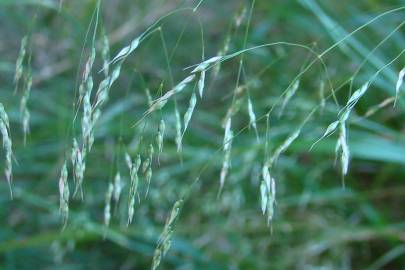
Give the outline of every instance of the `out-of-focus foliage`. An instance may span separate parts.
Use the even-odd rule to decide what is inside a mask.
[[[103,78],[101,52],[104,32],[109,38],[111,57],[160,18],[176,10],[159,23],[160,29],[151,34],[123,63],[120,76],[111,88],[109,99],[95,128],[95,143],[87,158],[83,185],[84,201],[78,196],[70,198],[68,223],[64,229],[59,214],[59,175],[65,159],[69,160],[72,136],[80,136],[82,110],[75,119],[78,90],[85,62],[90,52],[97,1],[0,0],[0,101],[9,115],[14,155],[14,199],[10,201],[7,181],[0,182],[0,269],[150,269],[157,241],[175,202],[186,193],[185,201],[174,228],[172,246],[160,264],[162,269],[405,269],[405,178],[404,99],[400,97],[394,109],[392,100],[399,71],[405,64],[404,8],[388,13],[350,35],[355,30],[386,11],[404,7],[404,0],[381,1],[255,0],[249,24],[252,1],[205,1],[193,12],[199,1],[127,0],[101,1],[96,44],[97,54],[93,70],[95,89]],[[182,140],[183,152],[177,153],[175,105],[182,119],[187,110],[193,87],[189,87],[168,102],[164,108],[149,115],[139,122],[149,107],[146,88],[154,100],[188,76],[191,70],[185,68],[201,62],[203,46],[205,59],[215,56],[226,47],[228,54],[259,45],[284,41],[279,45],[262,47],[227,60],[207,72],[203,98],[199,97],[190,122]],[[155,144],[160,119],[165,121],[164,148],[157,161],[158,149],[156,145],[151,186],[145,199],[146,183],[142,175],[132,224],[127,227],[127,209],[130,175],[124,157],[125,152],[146,155],[149,143]],[[348,144],[351,156],[349,169],[343,189],[339,162],[335,162],[335,146],[338,134],[328,136],[309,150],[311,146],[337,118],[351,93],[373,77],[377,71],[397,57],[395,61],[381,70],[367,91],[354,108],[347,123]],[[21,39],[29,34],[33,83],[28,105],[31,116],[30,132],[24,145],[20,114],[21,91],[14,94],[14,72]],[[260,185],[266,142],[271,153],[299,128],[303,128],[298,136],[270,169],[277,186],[274,218],[270,226],[261,210]],[[223,154],[224,119],[231,104],[235,102],[241,106],[232,118],[233,137],[229,169],[222,192],[218,193]],[[109,228],[104,227],[105,193],[119,170],[124,184],[120,204],[111,204],[111,219]],[[313,60],[317,60],[300,78],[300,86],[281,112],[280,97],[289,85]],[[249,124],[249,97],[257,120],[257,133]],[[320,97],[320,83],[325,82],[325,104]],[[69,164],[69,184],[73,194],[73,178]],[[0,161],[4,167],[5,154],[2,150]],[[331,95],[330,85],[336,92],[336,101]],[[309,49],[322,57],[323,65]],[[273,107],[267,125],[265,115]],[[374,107],[389,99],[383,108]],[[285,44],[303,44],[306,48]],[[243,56],[243,67],[238,68]]]

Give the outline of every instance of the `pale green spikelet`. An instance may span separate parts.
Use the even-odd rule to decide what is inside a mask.
[[[405,68],[404,68],[399,72],[398,77],[398,79],[396,85],[396,95],[395,97],[394,108],[395,106],[399,96],[401,87],[403,83],[403,81],[405,74]]]
[[[223,188],[228,171],[231,164],[230,165],[231,154],[231,150],[233,137],[233,133],[231,129],[231,118],[229,118],[227,122],[225,127],[225,131],[223,143],[224,158],[223,161],[220,176],[220,186],[218,194],[220,194]]]
[[[182,148],[182,127],[180,115],[178,111],[177,107],[175,107],[175,116],[176,122],[175,126],[176,130],[176,135],[175,140],[177,148],[177,152],[181,152]]]
[[[182,135],[183,137],[185,133],[192,116],[194,110],[196,105],[197,99],[196,95],[193,91],[191,98],[190,99],[189,106],[184,116],[184,129]]]
[[[111,200],[113,195],[114,189],[114,185],[111,183],[109,183],[108,188],[105,195],[105,199],[104,218],[104,225],[108,227],[110,223],[111,217]]]
[[[61,170],[59,181],[59,187],[60,205],[59,210],[62,220],[63,226],[65,227],[67,223],[69,215],[69,200],[70,194],[68,182],[68,173],[67,168],[66,161],[65,161]]]
[[[17,60],[16,61],[16,65],[14,78],[15,90],[19,89],[18,88],[19,80],[20,80],[22,76],[24,71],[24,67],[23,65],[25,58],[27,50],[28,36],[24,36],[21,41],[20,44],[20,48]]]
[[[120,172],[118,171],[115,176],[114,179],[114,184],[113,182],[114,187],[113,198],[116,204],[119,202],[120,197],[123,186],[123,184],[121,178]]]

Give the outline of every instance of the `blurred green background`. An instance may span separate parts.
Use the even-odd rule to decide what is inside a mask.
[[[387,14],[349,37],[349,33],[386,11],[405,6],[402,0],[321,1],[317,0],[255,0],[251,20],[248,24],[252,1],[203,1],[195,13],[193,9],[200,1],[166,0],[127,0],[101,1],[100,20],[97,35],[97,54],[93,75],[96,82],[102,80],[100,51],[103,31],[108,34],[112,56],[160,18],[173,11],[179,10],[158,23],[161,29],[149,37],[124,63],[120,76],[111,89],[109,100],[96,127],[94,148],[87,157],[84,187],[85,199],[71,198],[69,222],[64,230],[60,220],[58,180],[65,155],[70,150],[72,134],[80,135],[80,119],[73,123],[73,106],[84,63],[91,45],[91,37],[86,38],[97,1],[66,0],[62,2],[47,0],[0,0],[0,100],[10,117],[14,156],[14,199],[10,200],[7,181],[0,182],[0,269],[150,269],[156,242],[173,205],[184,192],[189,192],[175,228],[172,246],[160,265],[160,269],[405,269],[405,153],[404,122],[405,100],[401,98],[394,109],[391,102],[369,115],[382,102],[393,97],[399,70],[404,67],[405,57],[400,55],[405,43],[404,29],[405,9]],[[218,74],[208,72],[204,97],[199,99],[189,127],[184,137],[182,154],[176,153],[174,104],[171,100],[161,111],[152,114],[137,126],[132,127],[149,107],[144,89],[149,89],[153,98],[158,98],[160,85],[165,92],[189,74],[184,68],[201,62],[201,28],[204,35],[205,58],[213,57],[227,46],[230,53],[243,49],[245,32],[248,27],[246,48],[279,41],[303,44],[320,54],[343,38],[347,38],[323,57],[327,73],[318,62],[302,76],[299,89],[280,116],[277,100],[294,78],[315,57],[301,48],[280,45],[256,49],[244,55],[243,74],[240,84],[247,87],[258,121],[258,139],[253,129],[245,129],[249,123],[246,92],[239,95],[241,107],[231,120],[235,136],[232,144],[231,167],[221,195],[217,197],[223,154],[221,148],[224,131],[221,124],[231,103],[236,84],[240,57],[233,58],[221,64]],[[319,85],[322,80],[328,80],[335,90],[339,106],[330,98],[326,99],[324,108],[319,108],[303,128],[300,135],[280,158],[271,172],[277,183],[277,200],[273,224],[269,226],[260,209],[260,173],[264,158],[266,122],[263,117],[273,105],[267,139],[271,152],[299,127],[311,110],[320,104]],[[127,227],[127,199],[129,174],[123,152],[140,153],[154,140],[160,118],[166,121],[164,151],[153,165],[153,175],[149,195],[136,204],[133,224]],[[351,114],[348,131],[351,160],[343,189],[339,163],[335,163],[336,134],[324,139],[309,152],[310,147],[336,117],[350,94],[350,81],[357,68],[362,67],[352,82],[357,89],[378,70],[399,55],[398,59],[382,71]],[[21,38],[31,32],[33,86],[28,105],[31,115],[30,133],[24,146],[19,109],[21,93],[14,94],[13,79]],[[105,228],[103,224],[105,194],[109,183],[119,170],[125,183],[121,202],[113,207],[110,228]],[[176,98],[181,116],[186,112],[192,88],[188,88]],[[0,151],[0,162],[4,167],[4,151]],[[170,57],[168,66],[164,45]],[[146,185],[142,181],[140,189],[144,192]],[[192,185],[201,171],[199,181]],[[73,185],[69,167],[69,182]]]

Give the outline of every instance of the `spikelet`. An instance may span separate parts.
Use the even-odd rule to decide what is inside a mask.
[[[82,127],[82,137],[83,143],[85,147],[84,148],[88,151],[90,151],[91,147],[89,144],[90,136],[91,138],[92,128],[92,110],[90,98],[90,93],[89,91],[85,93],[83,100],[83,106]]]
[[[165,127],[165,123],[163,119],[161,119],[159,124],[158,131],[157,135],[156,140],[158,146],[158,150],[159,154],[162,153],[164,140]]]
[[[104,218],[104,225],[108,227],[110,223],[111,217],[111,200],[113,195],[114,189],[114,185],[111,183],[109,183],[107,191],[105,195],[105,199]]]
[[[24,69],[23,64],[23,63],[25,59],[27,49],[28,37],[29,36],[24,36],[21,41],[20,46],[20,48],[17,60],[16,61],[15,75],[14,77],[15,91],[17,91],[19,82],[23,74]]]
[[[194,80],[195,76],[194,73],[186,78],[178,84],[172,89],[167,92],[161,97],[154,101],[153,103],[148,110],[147,114],[157,110],[158,110],[164,107],[170,97],[183,91],[186,86],[191,82]]]
[[[9,119],[7,114],[1,102],[0,105],[0,122],[3,122],[5,125],[8,130],[10,128],[9,123]]]
[[[230,40],[230,35],[228,34],[226,38],[223,46],[221,50],[218,52],[217,57],[219,57],[221,58],[228,53],[229,49]],[[217,77],[220,71],[221,67],[221,63],[219,61],[214,67],[213,75],[215,79]]]
[[[81,100],[85,94],[86,92],[90,91],[93,87],[93,82],[91,74],[91,72],[96,55],[96,51],[94,47],[93,47],[89,56],[85,64],[85,67],[82,75],[82,79],[81,83],[79,87],[79,100]]]
[[[132,223],[134,213],[135,195],[136,197],[139,181],[139,179],[137,174],[140,166],[141,164],[141,158],[139,154],[138,154],[136,159],[134,163],[132,163],[132,159],[128,153],[126,153],[125,157],[127,165],[130,171],[130,187],[129,191],[128,208],[128,221],[127,226]]]
[[[2,135],[3,143],[3,147],[6,153],[5,175],[9,186],[11,199],[13,197],[12,188],[12,154],[13,156],[12,149],[12,141],[10,136],[9,121],[8,115],[6,113],[3,105],[0,102],[0,131]]]
[[[113,182],[114,187],[113,198],[116,204],[119,202],[120,197],[123,186],[123,184],[121,180],[121,177],[119,171],[118,171],[115,176],[114,179],[114,184]]]
[[[145,195],[145,197],[147,197],[149,190],[152,177],[152,169],[150,166],[146,171],[145,175],[145,179],[147,183],[147,189]]]
[[[236,98],[235,102],[233,102],[229,108],[228,107],[227,113],[222,122],[222,126],[225,127],[227,123],[228,119],[234,116],[239,112],[241,108],[243,103],[243,98],[241,97],[237,97],[239,98]]]
[[[213,57],[204,61],[199,64],[193,69],[191,73],[196,73],[201,72],[205,70],[211,66],[209,65],[215,64],[220,61],[223,57],[221,56],[216,56],[214,57]]]
[[[202,98],[205,85],[205,76],[206,72],[204,69],[202,72],[201,70],[200,77],[198,83],[198,87],[200,98]]]
[[[344,176],[347,174],[348,170],[350,155],[349,148],[347,144],[347,140],[345,123],[341,123],[339,126],[339,132],[340,130],[339,137],[339,143],[342,151],[341,156],[341,163],[342,175]]]
[[[398,79],[396,85],[396,95],[395,97],[394,108],[395,106],[399,96],[401,85],[402,87],[404,77],[405,75],[405,68],[404,68],[399,72],[398,77]]]
[[[225,132],[224,136],[223,145],[224,157],[221,170],[220,177],[220,186],[218,195],[219,194],[220,194],[223,188],[228,171],[230,166],[231,152],[232,143],[233,137],[233,133],[231,129],[231,118],[228,118],[225,128]]]
[[[324,138],[334,133],[338,127],[340,125],[339,124],[344,126],[346,122],[349,117],[352,110],[359,100],[365,93],[368,89],[370,85],[370,82],[366,82],[366,83],[362,85],[362,87],[355,91],[351,96],[347,102],[347,103],[343,109],[339,114],[339,119],[331,123],[327,128],[322,137],[315,142],[311,147],[310,149],[312,149],[316,143],[317,143]]]
[[[63,227],[65,227],[66,226],[69,214],[69,200],[70,194],[68,182],[68,174],[66,162],[65,160],[63,167],[62,166],[59,182],[59,186],[60,204],[59,211],[62,219]]]
[[[375,106],[370,107],[364,115],[364,119],[365,118],[369,117],[374,114],[379,110],[385,107],[391,103],[395,103],[395,97],[390,97],[383,100],[383,101],[378,104],[374,105]]]
[[[20,112],[24,137],[24,145],[26,142],[26,138],[29,131],[30,114],[28,110],[27,105],[31,90],[32,84],[32,75],[29,69],[27,76],[26,74],[26,80],[23,94],[22,95],[20,103]]]
[[[301,81],[297,80],[287,89],[287,91],[283,100],[280,112],[280,114],[281,116],[286,106],[291,99],[295,94],[299,87]]]
[[[323,111],[325,107],[326,103],[325,98],[325,84],[324,80],[322,80],[320,81],[319,90],[319,95],[320,105],[321,111]]]
[[[192,116],[194,110],[196,105],[197,98],[195,93],[193,92],[191,97],[190,99],[189,106],[184,116],[184,129],[182,135],[183,137],[185,133]]]
[[[175,225],[184,202],[182,198],[175,203],[173,207],[170,215],[166,221],[164,228],[158,240],[156,249],[155,250],[153,258],[152,267],[151,269],[154,270],[158,268],[162,259],[166,254],[170,248],[174,231]]]
[[[153,99],[149,89],[147,88],[145,88],[145,93],[147,98],[148,106],[152,106],[153,102]]]
[[[148,150],[148,156],[146,160],[144,162],[142,166],[143,166],[143,173],[145,173],[145,177],[147,182],[147,187],[145,195],[145,197],[147,197],[151,181],[152,175],[152,163],[153,159],[154,149],[152,144],[150,144]]]
[[[254,128],[254,129],[257,135],[256,117],[255,113],[254,112],[253,105],[251,100],[249,96],[248,101],[248,107],[249,121],[249,125]]]
[[[103,36],[103,40],[102,53],[101,51],[103,62],[103,69],[105,77],[107,77],[109,72],[110,51],[108,36],[105,34]]]
[[[260,188],[261,198],[261,208],[263,215],[267,213],[267,221],[269,225],[273,219],[274,213],[276,191],[275,180],[270,176],[269,169],[267,165],[264,165],[262,169],[262,174],[263,178],[261,182]]]
[[[175,108],[175,112],[176,124],[175,126],[176,130],[176,134],[175,141],[177,148],[177,152],[181,152],[182,148],[182,127],[180,115],[178,111],[177,106]]]
[[[131,41],[130,45],[127,46],[121,49],[113,59],[111,62],[113,64],[119,61],[121,61],[128,57],[130,53],[131,53],[139,46],[142,36],[142,35],[137,38]]]
[[[72,150],[71,157],[71,158],[73,169],[73,177],[75,184],[75,190],[73,195],[76,196],[77,192],[80,190],[81,194],[81,198],[83,199],[82,184],[84,176],[85,168],[85,152],[84,152],[80,149],[76,139],[74,137],[73,142]]]
[[[102,81],[100,82],[96,95],[96,101],[94,105],[93,104],[93,109],[101,106],[108,100],[109,96],[109,91],[112,85],[116,80],[119,76],[121,71],[121,64],[117,64],[114,68],[111,74]]]
[[[298,129],[293,133],[277,148],[276,149],[266,165],[266,166],[271,167],[277,160],[282,153],[287,150],[290,145],[294,142],[297,137],[299,136],[301,129]]]
[[[345,107],[346,112],[347,111],[351,111],[354,106],[356,105],[359,100],[365,93],[368,89],[370,85],[370,82],[366,82],[366,83],[362,85],[362,87],[357,90],[352,94],[347,103]],[[341,119],[341,121],[346,121],[347,119],[346,117],[345,119]]]

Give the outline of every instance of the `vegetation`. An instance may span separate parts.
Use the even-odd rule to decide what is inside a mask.
[[[284,1],[244,0],[224,1],[194,0],[102,1],[0,0],[0,127],[3,143],[0,159],[5,176],[0,186],[0,269],[130,269],[405,269],[405,177],[404,100],[402,96],[405,57],[403,28],[405,8],[399,0],[373,1],[322,1],[312,0]]]

